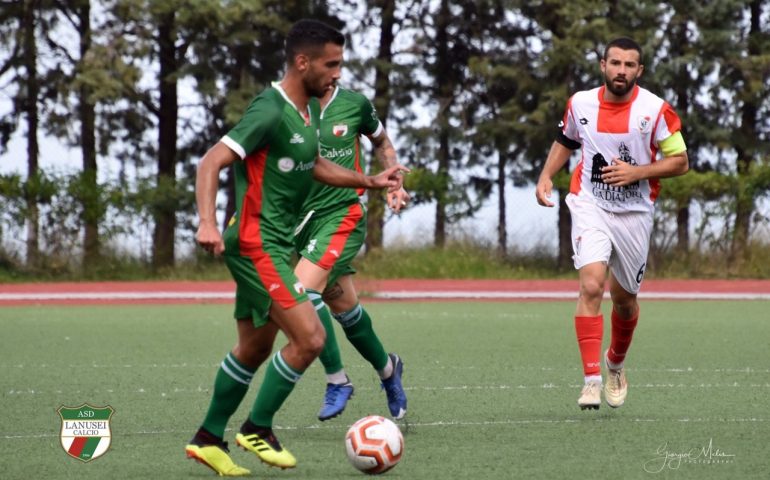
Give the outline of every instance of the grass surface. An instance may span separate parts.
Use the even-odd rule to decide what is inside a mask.
[[[375,303],[368,306],[384,344],[404,357],[409,404],[409,425],[403,425],[406,446],[402,463],[386,476],[400,479],[621,478],[766,478],[770,477],[768,396],[770,389],[770,322],[766,321],[770,302],[648,302],[642,304],[642,316],[628,360],[630,395],[623,408],[581,412],[575,405],[582,379],[573,329],[571,303]],[[0,309],[0,409],[0,459],[3,479],[44,478],[216,478],[212,472],[184,457],[183,447],[203,418],[217,366],[234,341],[235,334],[228,305],[181,306],[27,307]],[[233,451],[234,461],[251,469],[254,477],[331,479],[362,478],[345,460],[343,439],[346,427],[366,414],[387,414],[384,395],[370,369],[343,339],[343,358],[358,390],[342,417],[321,424],[315,418],[325,386],[321,366],[313,364],[276,418],[278,436],[300,461],[297,470],[269,469],[241,450]],[[85,402],[113,407],[111,450],[87,465],[66,455],[59,443],[60,420],[55,410],[62,405],[75,406]],[[261,377],[260,373],[229,427],[236,428],[247,414]],[[664,453],[698,459],[662,462]]]

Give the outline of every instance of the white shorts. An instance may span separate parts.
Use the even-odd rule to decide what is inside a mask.
[[[569,193],[565,200],[570,210],[572,222],[572,238],[574,267],[578,270],[588,264],[599,262],[606,263],[623,289],[633,294],[638,293],[645,272],[653,221],[652,214],[648,212],[633,212],[613,213],[600,208],[592,199]]]

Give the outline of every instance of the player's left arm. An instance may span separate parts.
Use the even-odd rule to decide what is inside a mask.
[[[403,172],[408,172],[409,169],[399,164],[389,167],[377,175],[371,176],[343,167],[329,160],[319,156],[315,164],[313,171],[313,177],[319,182],[338,187],[375,189],[382,188],[395,189],[400,183]]]
[[[398,164],[396,149],[388,136],[387,131],[382,127],[377,135],[367,135],[372,143],[375,156],[385,170]],[[411,198],[407,191],[403,188],[403,175],[398,175],[397,178],[400,182],[394,189],[390,189],[387,193],[387,201],[388,205],[394,212],[399,213],[401,209],[407,205]]]

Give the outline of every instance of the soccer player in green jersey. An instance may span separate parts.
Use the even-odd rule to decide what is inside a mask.
[[[344,409],[354,390],[353,386],[344,369],[332,321],[332,316],[340,323],[347,338],[379,374],[385,391],[390,412],[395,419],[402,419],[406,412],[407,401],[401,380],[403,365],[399,355],[387,353],[374,330],[368,313],[360,304],[351,276],[355,272],[350,263],[359,251],[364,241],[366,230],[366,212],[359,198],[364,190],[341,189],[315,182],[303,207],[303,220],[297,229],[294,243],[300,258],[295,270],[326,329],[326,343],[319,357],[324,367],[327,378],[326,394],[318,418],[322,421],[338,416]],[[337,86],[320,99],[321,107],[320,151],[322,156],[350,170],[362,172],[360,137],[365,134],[372,142],[376,156],[385,169],[397,164],[396,152],[371,103],[364,95]],[[388,204],[397,213],[409,200],[409,194],[403,188],[388,194]]]
[[[402,186],[399,172],[407,170],[398,164],[376,176],[366,176],[318,156],[319,105],[317,100],[339,80],[345,36],[324,23],[304,19],[295,24],[287,35],[285,48],[287,67],[284,77],[255,98],[238,124],[203,156],[198,167],[195,191],[200,224],[195,239],[205,249],[215,254],[224,253],[225,261],[236,283],[235,316],[238,336],[237,343],[221,364],[215,380],[211,403],[202,425],[186,448],[186,454],[224,476],[246,476],[250,471],[233,463],[223,439],[227,422],[242,400],[257,369],[270,355],[279,328],[289,342],[267,362],[263,381],[250,414],[236,435],[236,443],[266,463],[283,468],[296,466],[295,457],[279,443],[272,431],[273,418],[305,370],[319,354],[325,342],[325,331],[301,283],[294,274],[290,265],[293,232],[313,179],[340,187],[397,189]],[[237,210],[223,236],[215,223],[216,197],[220,170],[231,165],[235,169]]]

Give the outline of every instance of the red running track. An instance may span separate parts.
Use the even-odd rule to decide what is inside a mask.
[[[151,282],[83,282],[4,284],[0,286],[0,306],[45,305],[205,303],[232,303],[235,283],[228,281],[204,282],[180,281],[155,281]],[[577,298],[578,280],[433,280],[420,279],[376,280],[358,279],[356,283],[359,291],[369,300],[495,300],[499,301],[544,300],[573,301]],[[642,299],[677,299],[684,300],[701,299],[770,300],[770,280],[654,280],[644,281],[640,295]]]

